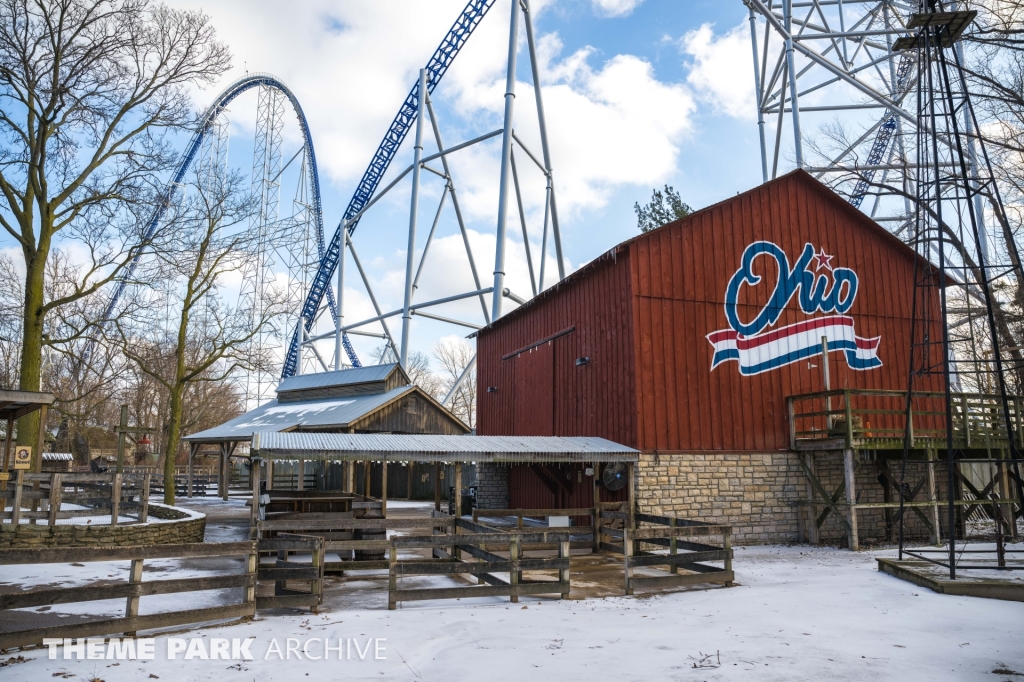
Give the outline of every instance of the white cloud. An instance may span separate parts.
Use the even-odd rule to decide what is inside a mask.
[[[638,6],[642,4],[643,0],[591,0],[591,4],[595,12],[600,15],[610,17],[614,17],[625,16],[629,14]]]
[[[697,29],[687,32],[680,41],[682,51],[694,59],[687,81],[702,99],[710,103],[721,112],[737,118],[751,118],[756,117],[749,29],[743,23],[723,34],[715,35],[711,24],[705,23]]]
[[[464,5],[464,0],[431,3],[309,0],[289,6],[287,21],[281,21],[280,4],[266,0],[227,0],[201,5],[235,55],[235,67],[219,87],[248,71],[271,71],[295,92],[310,122],[323,181],[346,200],[422,66]],[[659,81],[648,60],[624,53],[597,64],[594,48],[585,47],[565,54],[558,34],[540,33],[540,66],[563,235],[581,214],[604,207],[613,193],[623,185],[655,186],[675,171],[681,142],[691,130],[695,101],[687,85]],[[509,0],[498,0],[451,67],[433,97],[447,147],[502,125],[508,28]],[[493,282],[500,146],[497,138],[451,155],[451,167],[470,234],[482,287]],[[382,309],[401,307],[405,257],[405,219],[394,219],[408,208],[408,179],[370,212],[355,238]],[[449,203],[415,298],[421,302],[475,288]],[[526,154],[516,151],[529,233],[535,261],[539,255],[545,201],[544,178]],[[521,58],[515,105],[517,134],[539,158],[541,151],[534,94],[527,61]],[[508,207],[507,287],[524,298],[532,293],[514,196]],[[419,251],[425,239],[442,183],[426,172],[421,200]],[[438,314],[482,323],[480,304],[473,298],[437,309]],[[346,323],[375,316],[365,295],[351,291],[346,295]],[[255,96],[249,101],[238,100],[231,110],[232,122],[253,134]],[[607,14],[625,15],[640,3],[635,0],[594,1]],[[391,167],[392,175],[412,160],[409,140]],[[557,270],[550,238],[546,285],[553,284]],[[196,94],[197,105],[206,106],[217,90]],[[363,290],[353,269],[345,289]],[[437,323],[414,317],[414,326],[425,331]],[[434,152],[433,136],[427,128],[427,153]],[[361,352],[375,341],[355,338]],[[199,7],[197,0],[177,0],[176,4]],[[329,230],[339,217],[327,215],[324,221]],[[396,334],[402,320],[394,318],[388,323]],[[520,30],[520,55],[525,54],[525,34]],[[534,15],[544,11],[543,3],[534,0]],[[361,235],[373,233],[368,244]]]

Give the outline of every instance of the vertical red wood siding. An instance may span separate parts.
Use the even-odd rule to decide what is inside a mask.
[[[631,273],[628,263],[611,252],[586,267],[590,275],[560,282],[557,293],[534,301],[527,315],[518,315],[515,324],[500,324],[477,338],[478,366],[478,433],[482,435],[535,435],[600,436],[625,445],[636,446],[636,415],[632,336],[629,332]],[[574,327],[574,331],[504,361],[504,356]],[[577,358],[590,358],[585,364],[576,365]]]
[[[555,464],[547,465],[547,470],[550,474],[559,476],[570,489],[553,492],[532,469],[529,465],[519,464],[510,466],[509,481],[510,508],[529,509],[556,509],[587,508],[593,506],[593,480],[585,474],[587,464]],[[612,493],[602,486],[600,494],[603,502],[622,501],[628,499],[628,491],[623,488]],[[583,524],[590,520],[581,517],[573,522]]]
[[[842,352],[830,353],[831,387],[906,390],[915,258],[912,251],[807,174],[799,170],[618,246],[548,292],[479,333],[478,433],[485,435],[545,434],[599,436],[646,451],[732,451],[767,452],[789,448],[785,397],[824,390],[820,355],[752,376],[742,376],[734,360],[711,369],[713,350],[706,337],[711,332],[728,328],[724,307],[727,284],[739,267],[744,248],[756,241],[771,241],[786,253],[791,268],[807,243],[833,257],[831,266],[851,268],[860,280],[856,299],[849,312],[859,338],[881,337],[878,354],[883,366],[865,371],[850,370]],[[769,258],[757,258],[752,269],[763,278],[760,286],[741,287],[737,308],[741,320],[752,320],[770,298],[777,271]],[[544,380],[522,367],[540,368],[543,356],[502,360],[503,356],[572,326],[576,330],[551,342],[552,400],[542,395]],[[809,319],[792,298],[774,328]],[[937,380],[917,388],[938,390]],[[576,359],[588,356],[590,363],[576,367]],[[550,419],[540,414],[550,404]]]

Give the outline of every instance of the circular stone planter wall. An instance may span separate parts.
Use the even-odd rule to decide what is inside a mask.
[[[9,523],[0,524],[0,549],[17,548],[49,547],[116,546],[162,544],[194,543],[203,542],[207,516],[194,511],[150,502],[148,510],[150,521],[144,524],[108,525],[80,524],[55,526],[20,524],[15,528]]]

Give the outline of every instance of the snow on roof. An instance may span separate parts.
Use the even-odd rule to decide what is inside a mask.
[[[358,384],[384,381],[396,367],[395,363],[376,365],[288,377],[282,380],[277,389],[277,393]]]
[[[231,440],[248,440],[256,431],[281,431],[302,427],[344,427],[389,402],[415,389],[411,386],[403,386],[384,393],[282,403],[272,400],[261,406],[211,429],[186,436],[183,440],[191,442],[205,442]]]

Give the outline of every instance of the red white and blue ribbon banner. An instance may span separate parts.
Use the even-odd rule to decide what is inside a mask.
[[[760,374],[822,353],[822,338],[826,339],[829,351],[842,351],[850,368],[856,370],[871,370],[883,365],[877,354],[881,337],[865,338],[856,335],[854,318],[844,314],[853,306],[860,281],[852,269],[831,266],[834,256],[826,254],[823,247],[818,253],[810,242],[805,245],[800,257],[791,269],[785,251],[772,242],[760,241],[751,244],[744,250],[740,267],[731,278],[726,291],[725,312],[730,328],[709,333],[707,337],[713,348],[712,369],[725,362],[735,359],[743,376]],[[758,256],[776,260],[776,281],[769,301],[751,322],[740,321],[737,303],[742,287],[756,287],[764,277],[753,273],[753,265]],[[803,313],[809,316],[820,312],[828,315],[770,330],[794,296]]]
[[[848,316],[828,316],[785,326],[775,330],[750,337],[746,337],[731,329],[716,331],[706,336],[714,348],[712,369],[729,360],[737,360],[741,374],[747,376],[754,375],[802,360],[822,353],[822,338],[826,336],[829,351],[844,351],[847,363],[851,369],[860,370],[874,369],[883,365],[877,354],[881,337],[865,338],[856,336],[854,319]]]

